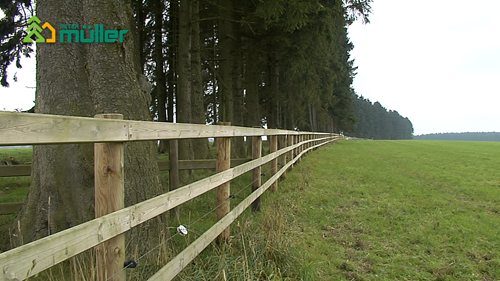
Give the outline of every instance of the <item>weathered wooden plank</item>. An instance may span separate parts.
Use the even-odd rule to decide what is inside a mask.
[[[14,203],[0,203],[0,215],[10,214],[14,214],[20,211],[24,203],[20,202],[21,203],[18,202]]]
[[[5,177],[24,176],[30,176],[31,174],[31,165],[3,165],[5,166],[0,166],[0,177]]]
[[[15,278],[22,280],[34,275],[63,261],[68,259],[109,239],[127,231],[132,227],[136,226],[204,193],[228,181],[270,161],[281,154],[297,148],[300,144],[294,145],[236,167],[167,193],[82,224],[0,254],[0,280],[15,280]],[[326,142],[317,145],[318,147],[327,143]],[[319,140],[326,140],[331,138],[323,138]]]
[[[57,264],[99,244],[100,243],[113,237],[130,229],[130,214],[128,209],[122,209],[122,210],[57,233],[6,252],[0,254],[0,280],[23,280]]]
[[[257,159],[261,158],[262,150],[262,137],[258,136],[259,137],[252,137],[252,157],[253,159]],[[252,192],[253,192],[259,188],[260,188],[261,184],[261,166],[258,166],[252,170]],[[260,211],[261,203],[260,197],[257,197],[253,203],[252,204],[252,211]]]
[[[8,166],[0,166],[0,177],[31,176],[31,165],[10,165]],[[215,169],[216,163],[216,159],[209,159],[207,160],[179,160],[179,170],[194,169]],[[231,159],[231,167],[235,167],[251,160],[248,158],[244,158],[240,159]],[[159,161],[158,166],[160,171],[169,171],[169,161]]]
[[[73,117],[26,113],[0,112],[0,145],[20,145],[70,143],[87,142],[91,143],[95,142],[128,141],[129,137],[127,121],[117,120],[108,120],[85,117]]]
[[[270,136],[270,152],[272,153],[277,151],[278,145],[278,136]],[[277,172],[278,168],[277,166],[278,162],[278,158],[273,158],[275,159],[271,160],[271,175],[275,175]],[[272,192],[276,192],[278,189],[278,183],[276,180],[271,186],[271,190]]]
[[[4,112],[0,112],[0,145],[20,145],[43,144],[78,143],[115,142],[167,139],[198,138],[232,137],[237,136],[288,135],[301,135],[308,133],[273,129],[251,128],[230,126],[189,124],[120,120],[110,120],[81,117],[64,116],[41,114]],[[320,135],[329,135],[325,133],[316,133]]]
[[[120,143],[94,143],[94,150],[95,200],[95,217],[97,218],[119,210],[124,208],[124,142]],[[106,241],[95,247],[96,259],[96,280],[101,281],[105,281],[109,280],[116,281],[124,281],[126,277],[125,271],[122,270],[125,259],[125,235],[121,234]],[[119,114],[97,114],[95,118],[116,119],[123,119],[123,115]]]
[[[179,160],[179,170],[204,169],[216,169],[216,159],[203,159],[201,160]],[[231,159],[231,167],[234,167],[252,160],[248,158],[242,158],[240,159]],[[161,161],[163,162],[158,162],[158,166],[160,171],[164,171],[169,170],[169,161]]]
[[[219,173],[230,169],[231,155],[231,138],[216,138],[217,150],[217,155],[216,172]],[[217,222],[230,212],[230,201],[228,200],[230,195],[230,181],[224,183],[217,187],[216,192],[216,216]],[[228,241],[230,234],[230,230],[228,226],[227,228],[223,229],[219,236],[217,238],[218,243],[224,243]],[[231,124],[229,123],[220,124],[223,125],[228,126]]]
[[[282,135],[284,136],[279,136],[279,144],[278,142],[279,147],[277,148],[281,149],[286,147],[287,137],[287,135]],[[287,160],[287,154],[289,153],[284,153],[286,154],[282,154],[279,158],[279,161],[278,166],[281,167],[286,164]],[[280,180],[285,180],[286,178],[287,171],[286,171],[281,175]]]
[[[170,140],[169,144],[169,166],[168,164],[169,172],[169,191],[172,191],[178,189],[180,185],[179,165],[178,152],[178,140]],[[178,219],[180,214],[178,207],[175,207],[170,210],[170,217],[173,219]]]

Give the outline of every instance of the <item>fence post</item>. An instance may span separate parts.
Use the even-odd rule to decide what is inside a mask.
[[[262,137],[260,136],[254,136],[256,137],[252,137],[252,159],[257,159],[261,157],[262,145]],[[261,185],[261,166],[258,166],[252,170],[252,192],[259,188]],[[252,211],[260,211],[260,197],[258,197],[252,204]]]
[[[283,135],[279,137],[279,149],[282,149],[286,147],[287,135]],[[285,153],[280,156],[279,166],[280,170],[283,166],[285,166],[287,162],[286,159],[286,154],[288,153]],[[285,180],[286,178],[286,170],[285,170],[280,177],[281,180]]]
[[[97,218],[118,210],[124,208],[124,143],[94,143],[94,150],[95,190],[95,217]],[[96,255],[96,280],[103,281],[109,279],[115,281],[124,281],[126,277],[125,271],[123,271],[125,256],[125,235],[122,234],[106,241],[95,247]],[[94,118],[115,119],[123,119],[123,114],[98,114]],[[97,233],[98,236],[102,235]]]
[[[271,136],[270,137],[270,153],[273,153],[277,151],[278,136],[274,135],[273,135]],[[277,172],[277,168],[278,158],[276,157],[271,160],[271,176],[276,174]],[[276,192],[277,191],[278,185],[277,180],[273,182],[270,188],[272,192]]]
[[[297,151],[297,155],[299,155],[302,151],[302,145],[299,145]],[[303,138],[303,136],[304,135],[300,134],[298,136],[298,143],[301,143]],[[297,163],[300,163],[302,157],[300,157],[297,159]]]
[[[231,153],[231,138],[226,137],[216,138],[217,148],[217,152],[216,173],[222,172],[230,168]],[[230,212],[230,204],[229,200],[230,192],[230,181],[217,187],[217,208],[216,212],[217,222]],[[229,239],[230,230],[228,226],[217,238],[217,242],[220,243],[227,242]],[[232,123],[229,122],[220,122],[219,125],[228,126]]]
[[[288,135],[288,146],[292,146],[294,143],[294,135]],[[292,161],[294,157],[294,155],[293,150],[290,150],[288,153],[288,157],[289,159],[287,160]],[[290,164],[289,170],[290,172],[293,168],[293,163],[291,166]]]
[[[178,150],[178,140],[170,140],[169,143],[169,191],[171,191],[179,188],[179,173]],[[171,209],[170,213],[170,217],[174,219],[179,219],[179,209],[180,208],[176,207]]]
[[[293,139],[293,143],[294,145],[297,144],[297,135],[293,135],[292,137]],[[296,148],[292,150],[293,154],[292,153],[293,158],[295,158],[297,154],[297,148]]]

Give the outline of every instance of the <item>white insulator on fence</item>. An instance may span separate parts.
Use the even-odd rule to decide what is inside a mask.
[[[177,226],[177,232],[182,236],[186,236],[188,233],[188,231],[186,227],[182,225],[181,224],[178,228]]]

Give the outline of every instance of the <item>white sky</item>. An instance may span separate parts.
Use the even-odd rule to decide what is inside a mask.
[[[358,74],[354,81],[354,87],[357,93],[369,99],[373,102],[378,101],[388,109],[397,110],[402,116],[407,117],[412,121],[416,134],[447,132],[486,131],[500,131],[500,15],[500,0],[422,0],[418,1],[400,0],[375,0],[372,5],[374,13],[370,17],[371,23],[366,26],[357,21],[349,29],[349,35],[355,46],[352,55],[358,68]],[[32,107],[36,91],[25,86],[35,86],[35,59],[22,61],[23,69],[10,68],[10,88],[0,87],[0,110],[28,109]],[[13,74],[17,72],[18,82],[12,82]]]
[[[355,47],[351,54],[358,69],[354,84],[355,91],[374,102],[378,101],[388,109],[397,110],[402,116],[407,117],[412,121],[416,134],[445,132],[488,131],[500,131],[500,0],[421,0],[417,1],[401,0],[375,0],[372,5],[373,13],[370,18],[371,23],[367,25],[357,22],[349,28],[349,35]]]

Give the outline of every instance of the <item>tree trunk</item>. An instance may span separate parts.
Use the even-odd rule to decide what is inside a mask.
[[[254,45],[253,41],[248,41],[248,45],[246,53],[246,70],[245,74],[246,88],[245,104],[246,104],[245,126],[250,127],[261,127],[261,119],[260,110],[259,95],[258,88],[260,80],[259,79],[257,63],[258,56],[255,52]],[[252,143],[251,139],[247,139],[247,156],[251,156]]]
[[[105,29],[130,30],[124,37],[124,43],[77,44],[40,44],[37,49],[37,82],[36,113],[92,117],[96,114],[116,112],[124,115],[124,119],[137,120],[150,120],[149,110],[150,98],[145,79],[140,72],[140,63],[136,47],[133,16],[130,2],[100,1],[38,1],[36,9],[39,17],[57,27],[61,24],[95,22],[104,25]],[[94,191],[93,144],[75,144],[73,145],[51,145],[34,147],[32,181],[26,203],[18,216],[19,227],[16,226],[16,236],[25,243],[76,225],[94,218]],[[148,199],[162,192],[158,176],[156,147],[154,142],[127,143],[125,150],[125,202],[126,206]],[[141,252],[156,244],[162,224],[149,222],[135,228],[127,239],[128,249],[133,248]]]
[[[176,102],[177,122],[180,123],[192,123],[192,115],[191,111],[192,107],[191,60],[191,28],[191,19],[192,21],[191,9],[192,1],[180,1],[179,10],[179,43],[178,56],[179,60],[178,71],[179,78],[178,79]],[[194,159],[193,144],[192,140],[179,140],[179,160],[190,160]],[[192,181],[193,177],[193,172],[190,170],[183,170],[180,174],[181,182],[186,183]]]
[[[232,84],[232,77],[231,73],[232,69],[232,61],[233,57],[232,53],[234,50],[234,39],[232,27],[232,0],[220,0],[219,15],[220,15],[219,26],[219,49],[220,61],[219,68],[220,78],[218,82],[220,99],[220,105],[219,122],[232,122],[233,116],[233,97],[232,93],[233,89]]]
[[[167,99],[166,80],[166,76],[163,68],[164,64],[163,45],[163,14],[164,8],[163,1],[152,1],[151,3],[153,6],[155,21],[154,30],[155,50],[154,48],[155,66],[156,86],[155,90],[155,94],[157,101],[158,122],[166,122],[167,120],[166,105]],[[164,140],[161,140],[158,149],[159,153],[166,153],[168,146],[168,141]]]
[[[268,128],[281,128],[280,120],[279,103],[280,99],[279,86],[279,67],[277,53],[275,52],[268,58],[269,62],[269,73],[270,91],[268,109],[269,107],[268,118]]]
[[[171,0],[169,8],[169,17],[168,44],[169,45],[168,52],[168,71],[167,75],[168,87],[167,99],[168,97],[167,114],[167,121],[174,123],[174,100],[175,94],[177,87],[177,61],[178,41],[175,34],[178,34],[178,0]]]
[[[243,59],[244,53],[242,49],[243,44],[241,37],[241,31],[239,25],[233,23],[234,49],[234,53],[232,61],[232,84],[233,106],[233,118],[232,125],[237,126],[244,126],[243,113],[244,113],[242,80],[243,72]],[[235,158],[244,158],[246,155],[244,137],[234,137],[232,143],[232,150],[231,155]]]
[[[191,65],[192,67],[191,71],[192,79],[192,122],[196,124],[206,124],[206,119],[205,115],[206,111],[204,107],[204,97],[202,73],[200,34],[200,28],[199,17],[200,19],[199,1],[192,1],[192,44],[191,57],[192,61]],[[193,139],[193,145],[194,155],[196,159],[212,159],[213,155],[211,151],[208,139]]]

